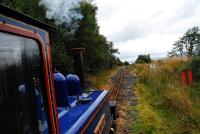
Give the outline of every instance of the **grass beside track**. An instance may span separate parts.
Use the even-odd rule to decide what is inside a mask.
[[[138,111],[138,114],[135,121],[134,121],[132,126],[134,134],[196,134],[200,134],[200,83],[195,83],[189,86],[181,84],[181,77],[179,69],[182,64],[185,64],[186,61],[176,60],[166,60],[164,61],[155,62],[155,68],[150,68],[149,64],[134,65],[130,67],[133,73],[137,73],[137,79],[136,83],[135,92],[137,99],[138,104],[133,108]]]
[[[92,82],[94,88],[97,89],[104,89],[109,90],[111,88],[110,85],[110,78],[117,73],[117,72],[120,67],[116,67],[110,70],[105,70],[93,75],[87,76],[87,79]]]

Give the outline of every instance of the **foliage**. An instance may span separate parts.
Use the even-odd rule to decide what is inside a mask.
[[[183,39],[181,38],[173,44],[174,47],[170,53],[169,51],[169,54],[171,57],[176,56],[181,56],[181,58],[184,54],[184,48]]]
[[[151,62],[151,58],[149,54],[145,55],[139,55],[135,62],[136,63],[150,63]]]
[[[133,124],[133,128],[135,133],[146,133],[144,134],[153,133],[157,134],[164,133],[199,133],[200,131],[199,123],[200,123],[199,117],[200,115],[200,94],[199,83],[195,83],[190,86],[186,86],[181,83],[181,76],[179,70],[178,72],[179,68],[182,64],[186,64],[186,61],[178,60],[164,60],[166,61],[155,62],[156,68],[151,68],[146,64],[137,64],[133,66],[134,72],[137,74],[138,78],[136,82],[136,86],[135,90],[137,98],[138,103],[135,108],[138,112],[136,119]]]
[[[74,19],[71,25],[66,25],[65,23],[58,25],[56,25],[54,20],[50,20],[45,17],[46,10],[44,6],[39,6],[39,0],[4,0],[0,2],[12,8],[29,15],[35,18],[45,22],[56,27],[56,31],[51,31],[50,34],[51,45],[52,51],[53,63],[53,67],[65,74],[73,71],[73,59],[71,54],[70,49],[74,47],[84,47],[86,50],[85,58],[86,64],[86,72],[92,73],[96,73],[104,69],[109,69],[117,65],[122,63],[114,54],[118,52],[118,50],[113,48],[113,43],[107,40],[104,36],[99,33],[99,27],[97,23],[96,17],[97,7],[93,4],[87,1],[82,1],[79,9],[73,9],[82,14],[83,18],[80,20]],[[78,24],[78,28],[75,29],[73,24]]]
[[[70,49],[73,44],[71,43],[73,40],[73,36],[70,32],[65,29],[59,28],[57,28],[57,30],[50,34],[51,43],[52,53],[54,69],[58,70],[63,73],[65,74],[68,73],[72,73],[73,71],[73,60],[72,56],[70,52]]]
[[[186,33],[173,44],[174,48],[168,53],[170,57],[177,56],[184,56],[184,55],[188,56],[188,59],[190,59],[195,55],[200,55],[200,30],[198,26],[196,27],[192,27],[192,28],[187,30]]]
[[[194,81],[199,82],[200,80],[200,57],[193,57],[189,62],[188,60],[187,64],[184,64],[179,67],[179,72],[181,72],[185,70],[192,70],[193,74]]]
[[[181,56],[181,57],[185,55],[191,60],[188,64],[185,65],[180,67],[180,70],[192,70],[195,80],[199,81],[200,79],[200,62],[199,58],[200,54],[200,30],[198,26],[197,27],[193,27],[187,30],[183,37],[179,38],[179,40],[174,43],[174,47],[170,53],[169,51],[169,55],[172,56]]]
[[[120,66],[124,65],[122,61],[117,57],[115,57],[115,61],[114,59],[116,65]]]
[[[96,16],[97,8],[96,6],[86,2],[82,2],[80,7],[80,11],[84,17],[83,18],[80,22],[79,25],[78,29],[75,32],[75,39],[74,44],[78,47],[84,47],[86,50],[86,56],[85,54],[87,61],[87,70],[90,72],[98,72],[98,71],[103,69],[104,68],[111,68],[116,61],[115,57],[113,54],[119,51],[117,49],[113,49],[113,43],[108,41],[107,40],[104,36],[99,33],[99,27],[97,24]]]
[[[189,69],[191,69],[193,73],[193,75],[195,79],[195,80],[200,81],[200,58],[199,57],[197,58],[193,58],[191,62],[190,62],[188,66],[189,66]]]
[[[126,61],[125,60],[124,65],[129,65],[129,63],[130,62]]]

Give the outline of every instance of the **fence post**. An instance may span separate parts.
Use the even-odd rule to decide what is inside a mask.
[[[181,75],[182,77],[182,82],[183,84],[187,84],[187,78],[186,71],[182,71]]]

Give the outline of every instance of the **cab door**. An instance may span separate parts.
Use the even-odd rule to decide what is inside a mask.
[[[46,103],[47,97],[45,90],[44,78],[41,51],[37,41],[32,39],[7,33],[0,32],[0,133],[25,134],[48,133],[50,132],[50,122],[47,102]]]

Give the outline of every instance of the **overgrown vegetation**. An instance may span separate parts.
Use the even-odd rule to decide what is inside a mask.
[[[53,64],[55,68],[65,74],[73,71],[73,59],[71,54],[70,49],[74,47],[84,47],[86,50],[85,58],[86,68],[86,72],[91,73],[97,73],[105,69],[110,69],[115,66],[122,63],[119,59],[113,55],[119,51],[113,48],[113,43],[107,40],[105,36],[101,35],[99,32],[99,27],[96,19],[97,7],[91,2],[85,0],[81,1],[79,9],[71,9],[79,12],[83,16],[82,19],[75,19],[71,18],[73,22],[71,25],[67,24],[64,21],[62,24],[56,25],[56,20],[45,18],[46,8],[43,6],[39,5],[40,0],[3,0],[0,2],[12,8],[29,15],[44,22],[53,26],[57,29],[50,32],[50,37],[52,50]],[[77,24],[75,29],[73,24]]]
[[[155,62],[154,61],[155,67],[151,69],[149,64],[137,64],[132,67],[133,72],[137,74],[137,82],[135,89],[136,94],[138,103],[134,108],[138,111],[138,115],[133,125],[133,129],[134,133],[139,134],[143,133],[148,134],[154,133],[155,134],[174,134],[178,133],[185,134],[195,134],[200,133],[200,83],[195,82],[191,85],[187,86],[182,84],[181,79],[180,66],[187,64],[187,61],[179,60],[167,60]]]
[[[136,120],[133,125],[133,129],[135,133],[144,133],[149,134],[153,133],[158,134],[169,134],[173,133],[190,134],[195,134],[200,133],[200,73],[200,61],[199,57],[200,47],[200,31],[199,27],[194,27],[187,30],[186,33],[173,44],[174,48],[169,53],[169,57],[182,57],[187,56],[189,60],[187,61],[178,59],[158,61],[151,64],[146,64],[134,65],[135,70],[134,71],[138,73],[138,78],[136,86],[136,93],[138,100],[138,104],[135,108],[138,112],[138,116]],[[184,70],[189,71],[190,69],[193,73],[194,81],[191,85],[186,85],[182,83],[181,78],[181,72]],[[144,63],[143,61],[138,63]]]
[[[200,57],[194,57],[196,58],[192,58],[192,60],[191,60],[185,65],[183,65],[181,69],[184,70],[191,70],[193,73],[194,79],[196,82],[200,82]]]
[[[112,77],[116,74],[120,67],[116,67],[114,68],[109,70],[105,70],[100,72],[96,74],[87,76],[87,80],[91,81],[92,83],[93,88],[98,89],[103,89],[110,90],[111,88],[110,82],[111,78]]]

